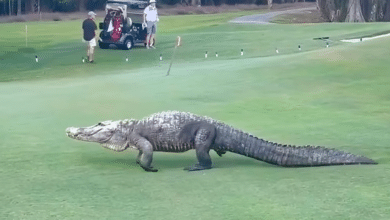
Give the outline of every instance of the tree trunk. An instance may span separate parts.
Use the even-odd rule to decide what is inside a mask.
[[[320,10],[322,17],[326,20],[331,22],[336,21],[338,21],[338,15],[336,7],[334,0],[318,0],[318,6]]]
[[[365,21],[361,10],[360,0],[349,0],[348,5],[348,12],[347,16],[345,20],[345,22],[363,22]]]
[[[21,7],[22,3],[21,2],[23,1],[19,0],[18,0],[17,4],[18,2],[17,9],[17,16],[21,16],[22,12],[21,11]]]
[[[390,2],[387,1],[386,4],[385,8],[384,21],[390,21]]]
[[[205,0],[205,5],[211,6],[215,6],[214,0]],[[188,4],[187,5],[188,7]]]
[[[25,8],[24,9],[24,13],[27,14],[31,12],[31,0],[25,0],[24,2]]]
[[[268,9],[271,9],[272,8],[273,0],[268,0]]]
[[[377,18],[378,13],[379,5],[377,0],[373,0],[371,6],[369,13],[368,21],[377,21],[378,17]]]
[[[29,0],[30,7],[30,11],[31,13],[35,13],[36,12],[35,9],[35,1],[37,0]]]
[[[192,0],[191,4],[193,5],[191,6],[201,6],[201,1],[199,0]]]
[[[85,11],[86,9],[85,4],[85,0],[79,0],[79,11]]]

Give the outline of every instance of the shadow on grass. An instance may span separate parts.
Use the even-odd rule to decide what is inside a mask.
[[[159,153],[154,155],[153,163],[156,168],[161,169],[178,169],[190,166],[197,162],[195,155],[181,154],[172,154],[168,155]],[[238,155],[233,156],[229,155],[221,158],[215,157],[212,156],[213,164],[214,168],[223,169],[239,167],[275,167],[274,165],[268,164],[264,162]],[[93,157],[87,156],[83,159],[85,163],[94,164],[106,167],[131,168],[137,168],[140,166],[136,162],[136,156],[131,155],[127,158],[114,158],[109,156],[105,157]]]

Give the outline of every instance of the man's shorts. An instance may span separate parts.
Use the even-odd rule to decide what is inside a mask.
[[[90,47],[95,47],[96,46],[96,42],[95,38],[91,39],[93,40],[87,41],[87,45]]]
[[[157,22],[155,22],[147,21],[147,34],[155,34],[157,30]]]

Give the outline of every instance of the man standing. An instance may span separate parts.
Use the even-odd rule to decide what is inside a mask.
[[[147,26],[147,33],[146,44],[146,48],[149,49],[149,46],[155,49],[153,43],[155,40],[155,36],[157,28],[157,23],[159,20],[157,12],[156,4],[156,0],[150,0],[149,4],[150,5],[146,7],[144,11],[143,22],[143,27]]]
[[[84,39],[87,43],[87,53],[88,61],[91,63],[95,62],[94,61],[94,49],[96,45],[95,32],[96,29],[97,31],[97,27],[94,21],[96,14],[92,11],[91,10],[88,14],[88,18],[83,22],[82,26],[84,33]]]

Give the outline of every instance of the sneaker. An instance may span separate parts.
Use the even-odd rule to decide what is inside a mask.
[[[90,63],[94,63],[93,59],[92,61],[88,62]]]
[[[146,49],[150,49],[148,44],[147,46],[146,44]]]
[[[151,48],[156,49],[153,45],[150,45]]]

